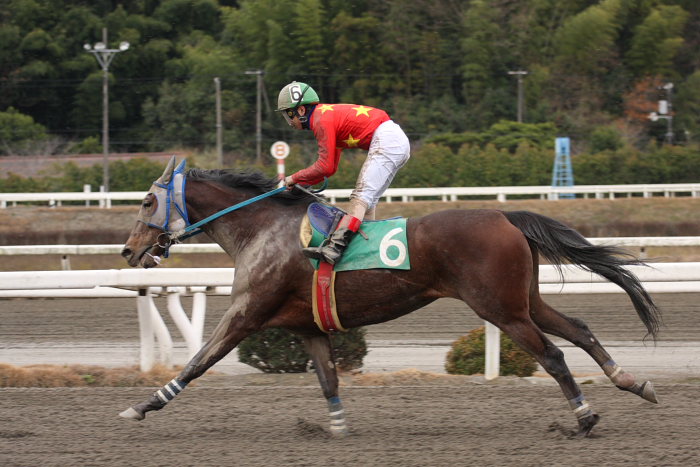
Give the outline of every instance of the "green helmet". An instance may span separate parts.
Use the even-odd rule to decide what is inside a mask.
[[[293,82],[285,86],[280,92],[278,99],[278,105],[277,110],[280,111],[296,107],[307,104],[318,103],[319,99],[317,94],[312,87],[305,83],[293,81]]]

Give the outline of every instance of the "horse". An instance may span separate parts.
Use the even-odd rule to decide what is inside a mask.
[[[575,437],[588,437],[600,418],[588,403],[565,362],[563,353],[545,334],[561,337],[587,352],[615,386],[656,404],[658,401],[651,381],[640,382],[617,364],[583,321],[563,315],[545,302],[539,293],[538,268],[540,256],[559,267],[564,261],[597,274],[623,288],[648,332],[654,339],[661,323],[661,312],[635,275],[626,266],[646,263],[619,248],[592,244],[575,230],[554,219],[533,212],[484,209],[467,210],[451,209],[407,219],[406,231],[411,263],[410,270],[378,269],[338,272],[335,281],[337,315],[346,329],[384,322],[408,314],[444,296],[462,300],[481,318],[493,324],[534,357],[544,370],[557,382],[578,423]],[[125,410],[119,416],[142,421],[148,412],[162,409],[193,380],[201,376],[251,334],[272,327],[282,327],[300,336],[315,368],[323,395],[328,402],[331,436],[342,437],[349,434],[338,389],[338,377],[328,335],[315,324],[311,311],[313,266],[303,254],[298,232],[308,207],[318,196],[306,190],[279,188],[270,196],[278,181],[254,171],[184,169],[184,160],[176,169],[174,156],[140,205],[137,221],[121,253],[131,267],[156,267],[175,237],[181,239],[184,226],[197,226],[224,249],[234,262],[236,269],[230,306],[206,343],[177,376],[144,401]],[[231,205],[244,206],[232,211]]]

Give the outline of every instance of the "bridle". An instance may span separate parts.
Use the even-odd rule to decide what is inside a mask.
[[[162,231],[158,236],[155,243],[147,251],[157,246],[164,250],[164,257],[168,258],[170,246],[200,232],[193,233],[187,236],[182,235],[191,225],[187,212],[185,194],[186,189],[185,160],[174,170],[166,184],[157,179],[154,183],[151,193],[156,199],[156,211],[145,219],[139,217],[136,221]]]
[[[193,224],[189,220],[186,205],[186,187],[185,160],[183,160],[178,167],[174,169],[166,184],[157,179],[152,185],[157,188],[151,191],[157,202],[156,211],[146,219],[139,217],[136,221],[162,231],[158,236],[155,243],[148,248],[145,253],[158,262],[157,258],[149,252],[152,248],[157,247],[161,248],[166,259],[169,255],[169,250],[172,245],[203,232],[202,226],[228,213],[287,190],[287,186],[283,186],[228,207],[209,216]],[[317,194],[326,188],[329,180],[325,179],[321,189],[313,190],[296,184],[296,187],[324,202],[326,201]]]
[[[185,160],[175,169],[167,184],[157,181],[152,184],[159,189],[150,192],[156,197],[157,203],[156,212],[146,220],[139,217],[137,221],[162,231],[158,236],[155,243],[147,250],[147,254],[153,257],[148,251],[157,246],[164,251],[163,256],[167,258],[169,254],[169,248],[174,244],[180,243],[184,240],[203,232],[202,226],[228,213],[263,199],[277,194],[287,190],[286,186],[280,187],[221,210],[193,224],[189,220],[186,207],[186,189]]]

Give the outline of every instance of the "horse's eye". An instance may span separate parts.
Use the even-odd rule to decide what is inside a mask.
[[[152,206],[152,202],[148,201],[144,201],[142,205],[144,208],[148,208]]]

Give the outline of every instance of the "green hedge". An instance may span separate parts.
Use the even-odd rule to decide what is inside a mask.
[[[445,370],[450,374],[472,375],[485,373],[485,327],[480,327],[454,341],[446,358]],[[533,357],[518,346],[504,333],[500,333],[500,368],[499,375],[504,376],[510,375],[521,376],[531,376],[538,368],[537,362]]]
[[[290,332],[279,328],[271,328],[250,336],[241,342],[238,347],[239,360],[243,363],[250,365],[266,373],[296,373],[305,372],[309,369],[310,359],[304,348],[302,339]],[[364,328],[353,328],[346,332],[333,334],[330,336],[337,369],[347,371],[361,367],[367,352],[365,337],[366,332]]]

